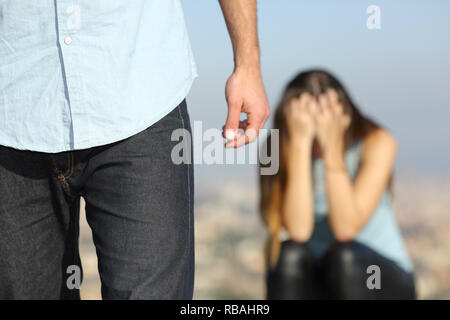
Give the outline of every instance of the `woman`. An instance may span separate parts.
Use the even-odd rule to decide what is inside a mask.
[[[412,265],[403,244],[402,238],[393,214],[391,185],[393,168],[396,152],[396,142],[388,131],[366,117],[360,112],[338,80],[327,72],[314,70],[299,75],[289,83],[275,114],[275,128],[280,130],[280,168],[277,174],[272,176],[261,176],[261,213],[270,233],[267,248],[267,295],[269,299],[309,299],[320,298],[343,299],[414,299],[415,293]],[[288,236],[287,240],[282,241],[283,235]]]

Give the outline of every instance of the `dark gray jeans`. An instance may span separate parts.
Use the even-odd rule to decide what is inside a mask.
[[[171,151],[176,142],[170,141],[173,129],[184,128],[190,131],[190,124],[185,100],[176,109],[151,127],[129,138],[110,144],[93,148],[53,154],[19,150],[0,146],[0,299],[79,299],[79,290],[67,288],[66,281],[74,274],[68,266],[81,266],[78,250],[80,196],[85,199],[87,220],[92,230],[98,258],[98,264],[102,285],[102,295],[104,299],[191,299],[193,292],[194,267],[193,200],[193,166],[188,164],[175,165],[171,160]]]

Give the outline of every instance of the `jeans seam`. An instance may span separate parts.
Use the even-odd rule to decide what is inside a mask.
[[[190,172],[190,167],[189,169],[190,164],[187,164],[187,175],[188,195],[188,211],[189,209],[188,218],[188,242],[186,243],[190,243],[191,235],[191,222],[192,224],[191,217],[191,212],[192,208],[191,199],[191,193]],[[185,134],[186,129],[184,119],[181,111],[181,107],[178,107],[178,110],[179,114],[182,124],[183,130],[183,135],[186,140],[186,132]],[[189,247],[189,254],[192,249],[190,245]]]
[[[74,171],[74,153],[70,151],[70,155],[68,158],[68,167],[65,173],[61,172],[63,171],[57,168],[56,162],[53,155],[50,155],[54,166],[55,172],[58,174],[57,177],[60,182],[64,185],[62,186],[66,188],[68,195],[72,198],[76,198],[76,196],[72,194],[71,190],[70,185],[67,180],[71,177]]]
[[[59,169],[54,158],[54,156],[52,153],[50,156],[52,160],[54,167],[55,170],[58,175],[58,177],[64,178],[65,179],[71,176],[73,172],[74,161],[73,160],[73,152],[70,153],[72,154],[68,157],[67,164],[67,168],[64,174],[61,169]]]
[[[74,171],[74,152],[71,152],[71,162],[70,171],[66,177],[64,178],[66,179],[70,178],[72,175]]]

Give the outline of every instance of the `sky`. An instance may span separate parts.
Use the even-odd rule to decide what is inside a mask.
[[[273,111],[287,82],[300,71],[312,68],[323,68],[335,74],[344,84],[361,110],[390,130],[397,139],[399,146],[396,171],[405,174],[450,176],[450,1],[394,0],[373,1],[353,0],[340,1],[326,0],[259,0],[258,7],[262,72],[270,104]],[[223,17],[217,0],[181,0],[185,13],[186,22],[199,73],[187,100],[192,121],[202,119],[204,128],[222,127],[226,117],[226,105],[224,97],[225,83],[233,68],[232,50]],[[381,30],[369,30],[365,24],[369,16],[365,11],[369,5],[376,5],[380,8]],[[230,173],[239,171],[236,167],[220,167]],[[196,168],[197,172],[208,169],[204,164]],[[265,127],[269,129],[273,123],[271,118]]]

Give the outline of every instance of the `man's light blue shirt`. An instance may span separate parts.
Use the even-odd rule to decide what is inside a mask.
[[[18,149],[52,153],[93,147],[121,140],[145,129],[173,110],[186,96],[197,73],[185,25],[183,13],[179,0],[0,0],[0,144]]]

